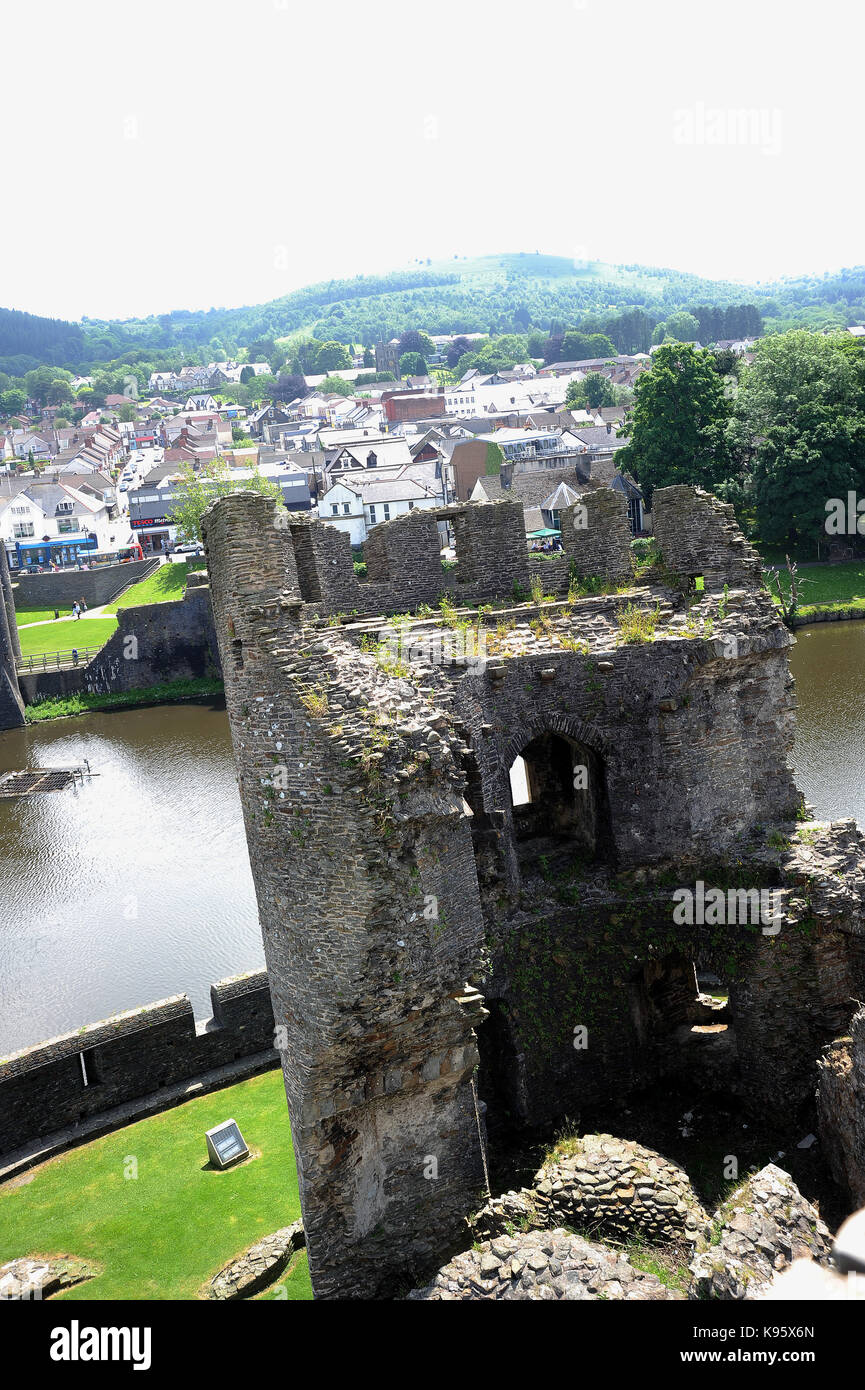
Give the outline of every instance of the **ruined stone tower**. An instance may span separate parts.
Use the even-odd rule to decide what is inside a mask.
[[[16,621],[10,574],[5,546],[0,542],[0,625],[0,730],[21,727],[24,723],[24,706],[19,687],[15,659],[20,658],[21,650]]]
[[[819,1050],[849,1018],[850,997],[865,984],[861,911],[831,877],[799,862],[788,835],[802,804],[787,763],[795,719],[787,633],[760,582],[759,560],[736,528],[730,509],[695,488],[657,490],[653,510],[663,560],[635,576],[622,497],[601,489],[562,514],[563,558],[529,562],[520,503],[470,504],[414,513],[374,528],[365,547],[366,580],[356,578],[347,536],[246,491],[214,502],[203,522],[217,633],[292,1126],[315,1295],[368,1297],[398,1293],[465,1240],[464,1219],[481,1194],[484,1128],[539,1126],[593,1101],[682,1073],[731,1088],[763,1113],[789,1112],[812,1094]],[[783,929],[757,921],[676,920],[673,892],[701,893],[704,880],[733,904],[769,893],[782,905]],[[708,1034],[695,968],[711,969],[729,981],[727,1023]],[[861,843],[849,827],[837,831],[831,853],[861,858]],[[440,526],[449,525],[457,565],[442,567]]]

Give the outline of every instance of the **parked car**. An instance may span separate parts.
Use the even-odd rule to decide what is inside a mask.
[[[180,545],[175,546],[171,552],[169,557],[172,561],[179,562],[185,562],[194,559],[204,557],[204,546],[200,543],[185,543]]]

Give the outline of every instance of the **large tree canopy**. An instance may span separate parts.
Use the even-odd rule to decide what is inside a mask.
[[[821,541],[826,539],[827,502],[834,498],[846,499],[849,489],[865,495],[865,352],[851,340],[798,331],[762,339],[754,363],[745,370],[729,435],[743,459],[753,466],[751,487],[761,539],[773,542]]]
[[[617,455],[618,464],[634,473],[648,499],[655,488],[677,484],[702,485],[710,491],[729,477],[734,468],[726,434],[731,408],[711,353],[682,343],[661,346],[654,355],[652,368],[637,379],[634,405],[629,415],[631,443]]]

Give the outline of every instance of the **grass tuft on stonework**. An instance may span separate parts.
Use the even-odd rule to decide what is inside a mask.
[[[0,1186],[0,1263],[33,1253],[69,1252],[101,1267],[98,1276],[63,1293],[55,1301],[98,1300],[192,1300],[221,1268],[255,1242],[300,1218],[300,1207],[295,1164],[281,1071],[277,1069],[165,1111],[58,1156],[17,1180]],[[208,1168],[204,1132],[227,1118],[235,1118],[252,1153],[260,1156],[220,1173]],[[300,1300],[312,1298],[305,1251],[261,1297]]]

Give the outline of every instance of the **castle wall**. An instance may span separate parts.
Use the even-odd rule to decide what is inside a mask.
[[[158,562],[151,558],[89,570],[77,570],[38,574],[19,573],[16,577],[16,600],[19,607],[24,608],[70,610],[74,602],[84,600],[90,608],[110,603],[128,587],[143,580],[158,567]]]
[[[0,1155],[5,1155],[64,1128],[73,1126],[126,1102],[148,1096],[160,1088],[195,1079],[200,1073],[273,1049],[273,1017],[266,973],[259,972],[215,983],[211,988],[213,1019],[197,1026],[188,996],[183,994],[124,1013],[25,1049],[0,1060]],[[91,1084],[85,1085],[81,1057],[85,1057]]]

